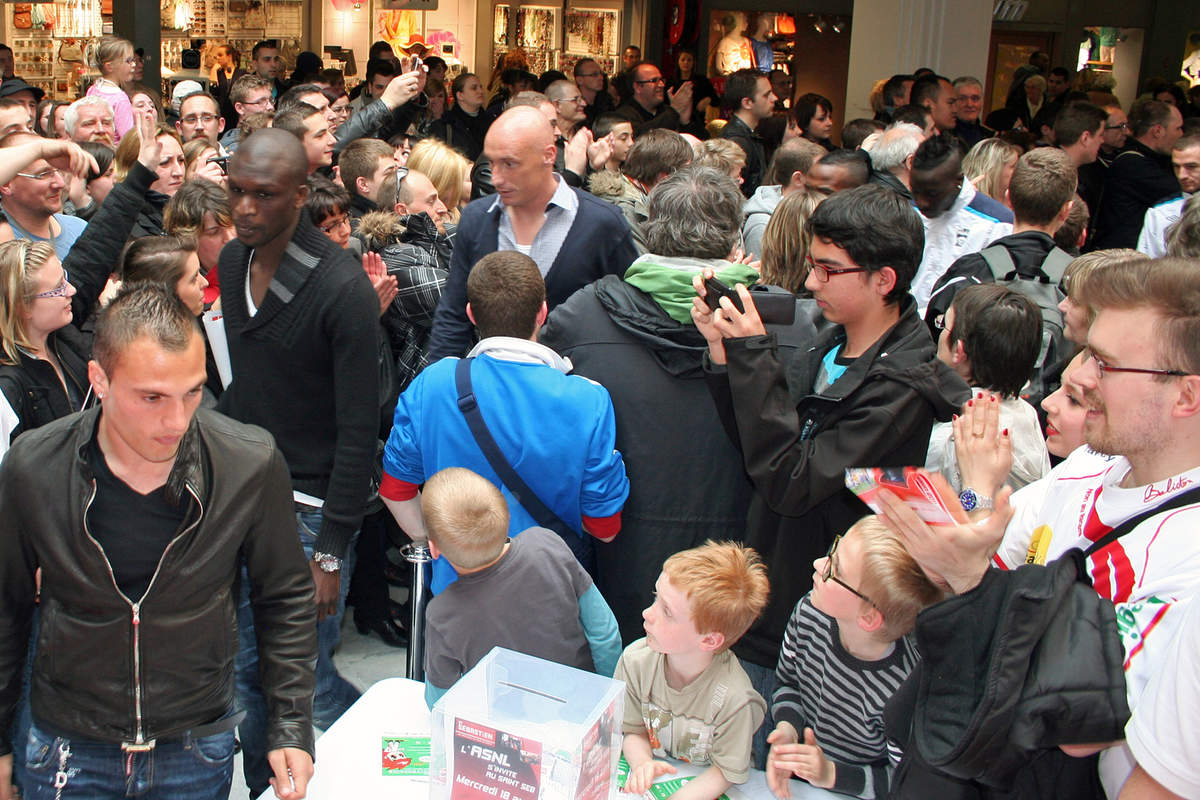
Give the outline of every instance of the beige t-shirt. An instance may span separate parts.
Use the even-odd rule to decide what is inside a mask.
[[[643,638],[624,649],[613,678],[627,682],[626,699],[622,730],[624,734],[640,733],[648,737],[656,757],[670,757],[701,766],[715,765],[731,783],[744,783],[749,777],[752,737],[764,718],[767,706],[730,650],[718,654],[711,665],[692,683],[678,691],[667,686],[665,656],[650,649]]]

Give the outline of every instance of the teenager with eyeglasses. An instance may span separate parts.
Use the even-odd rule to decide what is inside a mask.
[[[936,358],[936,349],[918,314],[909,288],[921,257],[924,237],[921,219],[908,202],[884,187],[868,185],[833,194],[816,208],[805,227],[811,234],[810,267],[805,284],[824,318],[806,355],[785,359],[775,335],[766,333],[748,290],[737,288],[746,313],[739,313],[726,297],[715,313],[701,295],[693,303],[692,317],[708,343],[707,380],[725,429],[739,434],[735,441],[755,490],[747,517],[746,543],[766,555],[773,591],[764,614],[734,648],[761,694],[769,698],[776,687],[775,668],[788,619],[797,603],[813,585],[812,563],[862,515],[862,504],[845,486],[844,469],[856,466],[900,466],[923,463],[934,421],[948,421],[970,394],[967,384]],[[756,762],[763,765],[770,722],[756,735]],[[704,284],[699,277],[694,284],[702,296]]]

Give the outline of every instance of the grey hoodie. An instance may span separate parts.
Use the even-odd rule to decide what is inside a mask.
[[[743,208],[745,219],[743,230],[744,251],[761,259],[763,235],[771,216],[782,199],[782,185],[765,185],[759,187],[751,197],[745,201]]]

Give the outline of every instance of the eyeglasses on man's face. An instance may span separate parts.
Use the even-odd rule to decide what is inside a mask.
[[[809,255],[806,259],[806,263],[811,273],[821,282],[828,282],[830,277],[839,275],[857,273],[870,272],[869,268],[860,266],[852,267],[841,267],[834,265],[816,261]]]

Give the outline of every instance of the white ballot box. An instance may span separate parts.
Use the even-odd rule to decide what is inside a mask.
[[[616,795],[615,777],[621,742],[620,730],[625,683],[497,647],[458,681],[434,706],[431,720],[432,752],[430,800],[605,800]]]

